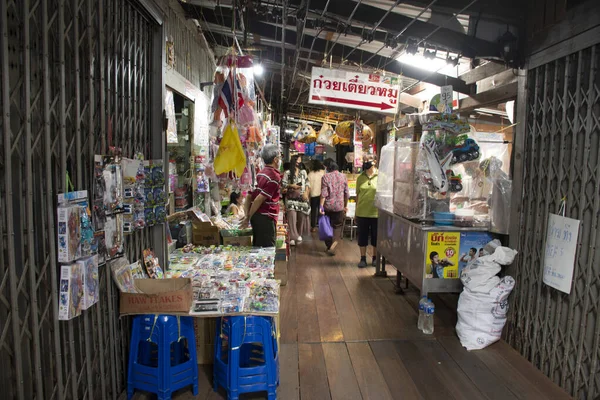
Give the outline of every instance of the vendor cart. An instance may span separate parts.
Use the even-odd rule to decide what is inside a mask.
[[[478,257],[480,251],[486,243],[493,239],[493,235],[479,228],[465,227],[428,225],[412,221],[384,210],[379,210],[376,276],[386,276],[386,262],[391,264],[398,270],[397,291],[401,292],[399,283],[402,276],[419,288],[423,296],[432,293],[456,293],[462,291],[462,284],[459,278],[461,270],[472,257]],[[437,275],[432,266],[431,253],[437,253],[439,261],[438,268],[442,273]],[[476,250],[474,255],[472,249]]]

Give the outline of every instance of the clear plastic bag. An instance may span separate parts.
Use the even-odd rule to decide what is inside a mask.
[[[378,183],[375,198],[375,206],[380,209],[392,213],[393,211],[393,196],[394,174],[394,161],[396,142],[390,142],[381,148],[378,173]]]

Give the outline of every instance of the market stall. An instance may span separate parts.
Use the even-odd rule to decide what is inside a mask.
[[[510,206],[511,182],[508,175],[510,160],[509,144],[504,141],[502,135],[474,132],[468,124],[451,114],[427,113],[414,117],[413,122],[419,127],[410,129],[415,133],[411,140],[400,140],[389,143],[381,149],[379,177],[376,205],[380,209],[378,225],[378,258],[376,275],[386,275],[385,266],[389,261],[398,271],[398,283],[402,275],[419,288],[424,295],[433,292],[461,292],[460,272],[468,263],[486,254],[482,248],[491,240],[508,233],[507,218]]]

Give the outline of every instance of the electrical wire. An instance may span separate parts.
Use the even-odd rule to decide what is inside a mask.
[[[402,0],[396,0],[396,1],[388,10],[371,30],[369,34],[369,36],[373,35],[376,30],[385,19],[390,13]],[[348,57],[365,42],[364,37],[359,44],[354,48],[346,55],[342,57],[342,61],[343,60]]]
[[[472,0],[471,2],[462,9],[456,13],[453,13],[452,17],[451,17],[446,20],[424,38],[420,40],[417,44],[417,46],[429,39],[431,36],[444,27],[447,23],[451,21],[458,15],[462,13],[477,2],[479,0]],[[395,61],[395,58],[391,58],[383,67],[385,70],[385,67],[394,61]],[[407,49],[403,49],[399,56],[405,54],[406,50]]]
[[[299,41],[297,41],[297,49],[295,58],[294,67],[290,84],[290,88],[293,84],[295,79],[297,67],[297,65],[299,58],[300,53],[300,49],[302,45],[305,34],[306,22],[308,15],[308,11],[310,8],[310,0],[307,0],[306,8],[306,12],[304,18],[302,30],[302,33]]]
[[[344,28],[349,25],[352,19],[358,8],[362,2],[362,0],[359,0],[355,6],[351,14],[344,25]],[[333,49],[337,43],[343,32],[339,32],[338,36],[332,46],[328,52],[325,56],[324,59],[326,59],[330,56]]]
[[[316,40],[324,29],[322,27],[313,38],[309,52],[307,61],[304,70],[304,74],[306,74],[309,66],[314,45]],[[303,88],[304,88],[304,80],[303,80],[299,91],[296,99],[293,105],[297,105],[298,102]],[[326,13],[331,0],[327,0],[327,2],[321,14],[321,20]]]
[[[436,0],[432,0],[423,10],[410,21],[409,22],[398,34],[394,36],[393,40],[396,40],[407,31],[410,27],[415,22],[429,9],[438,1]],[[369,57],[365,63],[366,65],[372,59],[380,53],[386,46],[385,43],[380,49]]]

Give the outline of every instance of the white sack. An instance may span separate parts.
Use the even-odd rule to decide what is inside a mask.
[[[509,276],[504,276],[489,293],[474,293],[465,287],[459,298],[457,310],[458,316],[458,321],[456,327],[456,331],[462,345],[468,350],[475,350],[484,348],[499,340],[507,318],[508,306],[508,298],[515,284],[515,280]]]
[[[489,293],[499,283],[500,279],[496,275],[501,271],[501,265],[506,265],[511,264],[518,251],[502,246],[496,248],[493,254],[477,258],[465,266],[461,272],[460,278],[464,286],[472,292],[483,293]]]

